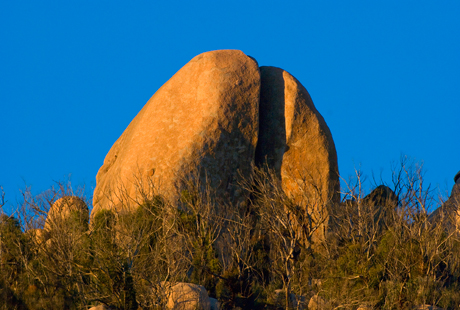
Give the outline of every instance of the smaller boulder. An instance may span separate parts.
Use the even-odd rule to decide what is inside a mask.
[[[109,310],[109,308],[105,305],[100,305],[92,307],[88,310]]]
[[[360,305],[357,310],[373,310],[373,308],[371,306],[367,305]]]
[[[332,309],[332,307],[330,303],[325,300],[320,296],[316,294],[310,300],[308,304],[308,309],[311,310],[327,310]]]
[[[30,229],[25,232],[25,235],[33,242],[37,245],[40,246],[45,242],[46,242],[47,238],[46,234],[43,229],[36,228],[38,229]]]
[[[211,304],[210,299],[206,290],[203,286],[195,284],[187,283],[178,283],[170,287],[169,298],[166,307],[171,310],[211,310]]]
[[[68,219],[74,214],[79,217],[79,221],[88,223],[89,219],[89,212],[88,208],[86,204],[81,198],[74,196],[64,196],[56,201],[51,207],[49,211],[45,222],[44,229],[50,231],[53,227],[61,225],[64,221]]]

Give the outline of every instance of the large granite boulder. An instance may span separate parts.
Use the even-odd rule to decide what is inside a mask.
[[[195,57],[181,69],[155,93],[115,143],[107,155],[96,177],[97,185],[94,193],[93,214],[102,208],[115,208],[119,210],[129,206],[130,201],[141,199],[142,193],[151,194],[153,183],[168,199],[177,200],[181,189],[181,182],[198,172],[203,181],[207,179],[220,197],[226,197],[234,202],[239,200],[235,187],[241,177],[247,177],[251,174],[258,134],[260,78],[259,69],[256,61],[237,50],[221,50],[204,53]]]
[[[318,229],[313,239],[322,239],[326,231],[328,219],[327,206],[339,202],[339,178],[336,149],[329,128],[321,115],[315,107],[305,87],[289,73],[279,68],[271,67],[260,67],[261,80],[259,140],[257,145],[255,162],[259,166],[267,166],[275,171],[281,179],[283,189],[296,203],[310,208],[313,223],[320,225],[323,229]]]
[[[179,201],[188,180],[207,182],[215,192],[215,196],[232,203],[238,203],[246,197],[245,193],[237,188],[241,178],[251,178],[254,166],[271,168],[282,181],[283,188],[295,203],[309,209],[313,223],[319,227],[312,239],[323,239],[328,220],[327,207],[340,201],[337,156],[331,133],[323,118],[316,109],[306,89],[291,75],[282,69],[271,67],[259,67],[255,60],[236,50],[220,50],[197,55],[156,92],[115,143],[107,155],[96,177],[97,184],[94,194],[92,218],[102,208],[121,210],[125,208],[130,210],[145,197],[151,196],[155,191],[174,203]]]

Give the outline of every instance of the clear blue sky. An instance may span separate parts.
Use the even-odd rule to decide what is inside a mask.
[[[10,204],[15,204],[26,181],[36,194],[70,174],[73,184],[84,185],[90,195],[95,185],[95,176],[111,146],[156,90],[193,57],[199,53],[219,49],[239,49],[258,60],[259,64],[281,67],[291,73],[308,89],[316,106],[331,129],[338,153],[340,172],[345,178],[352,174],[354,167],[360,167],[369,176],[373,172],[389,177],[391,164],[405,154],[424,164],[427,181],[440,188],[442,193],[450,192],[455,174],[460,168],[460,1],[303,1],[122,1],[2,1],[0,5],[0,134],[0,184],[4,189]]]

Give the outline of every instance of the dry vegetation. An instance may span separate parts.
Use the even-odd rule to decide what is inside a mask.
[[[448,223],[452,214],[443,214],[433,222],[429,221],[428,207],[436,203],[429,188],[424,188],[422,171],[404,160],[393,171],[393,184],[377,187],[369,196],[365,192],[360,172],[342,191],[343,201],[338,205],[331,205],[330,201],[312,201],[307,198],[300,204],[295,204],[283,193],[280,183],[271,171],[256,169],[253,178],[239,185],[247,194],[248,200],[237,207],[219,199],[206,184],[188,179],[186,189],[181,190],[181,205],[172,205],[159,195],[144,194],[142,201],[125,200],[126,210],[135,210],[130,212],[104,210],[93,216],[90,226],[84,212],[72,211],[65,219],[49,222],[49,227],[44,230],[46,217],[52,205],[58,198],[71,195],[78,196],[69,186],[61,184],[35,197],[26,189],[23,194],[23,200],[13,215],[0,214],[0,291],[1,309],[88,309],[91,305],[106,304],[115,309],[164,309],[167,299],[165,285],[179,281],[202,284],[210,295],[220,301],[224,310],[239,307],[246,309],[306,309],[308,300],[314,295],[321,296],[332,309],[356,309],[364,304],[376,309],[412,309],[415,305],[429,304],[456,310],[460,302],[459,272],[460,254],[458,234]],[[328,222],[327,239],[320,243],[311,236]],[[322,206],[315,215],[310,212],[312,206]],[[6,203],[1,195],[0,207]]]

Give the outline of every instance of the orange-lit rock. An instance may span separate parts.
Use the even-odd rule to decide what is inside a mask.
[[[300,82],[287,72],[279,68],[271,67],[261,67],[261,90],[259,140],[256,152],[256,163],[260,166],[267,164],[271,168],[281,177],[283,189],[295,202],[315,210],[312,214],[313,223],[324,224],[314,236],[322,238],[327,228],[328,216],[325,206],[339,202],[339,183],[337,157],[335,146],[331,133],[321,114],[317,111],[307,91]]]
[[[181,180],[187,178],[193,170],[199,170],[203,180],[206,173],[211,185],[223,198],[227,197],[232,201],[239,201],[234,186],[238,181],[240,175],[246,177],[250,175],[257,142],[260,82],[259,68],[255,60],[236,50],[222,50],[204,53],[195,57],[181,69],[155,93],[114,144],[105,159],[96,177],[97,183],[93,200],[94,204],[93,215],[102,208],[115,208],[119,210],[129,205],[132,201],[141,199],[141,191],[151,193],[151,180],[163,195],[172,200],[176,200],[181,188]]]
[[[70,217],[73,211],[78,216],[79,216],[81,221],[87,223],[89,219],[89,212],[88,208],[86,204],[81,198],[74,196],[65,196],[55,201],[48,212],[44,227],[44,229],[48,231],[55,226],[59,226],[64,223],[64,221]]]

